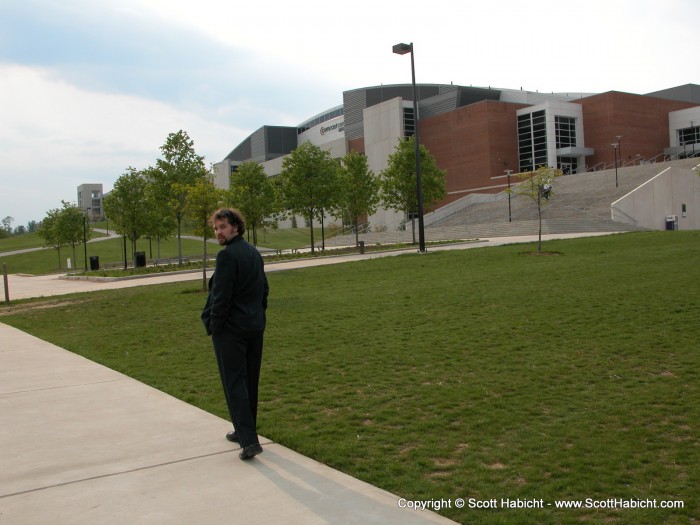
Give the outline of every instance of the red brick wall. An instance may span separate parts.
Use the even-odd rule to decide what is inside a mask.
[[[505,178],[494,180],[490,177],[504,175],[504,170],[511,169],[514,173],[518,171],[518,156],[516,111],[527,105],[490,101],[484,101],[460,108],[452,112],[420,120],[420,140],[435,158],[438,166],[446,171],[446,188],[448,196],[437,208],[471,193],[495,193],[503,190],[506,184]]]
[[[364,137],[348,141],[348,146],[347,148],[348,152],[352,152],[365,153]]]
[[[645,96],[612,91],[575,101],[583,106],[583,115],[585,146],[595,149],[595,155],[587,158],[588,167],[592,167],[600,163],[614,163],[614,150],[612,144],[617,142],[616,136],[621,135],[620,152],[623,163],[632,162],[638,155],[644,159],[650,159],[662,153],[665,148],[669,147],[669,112],[693,107],[695,104],[680,102]]]

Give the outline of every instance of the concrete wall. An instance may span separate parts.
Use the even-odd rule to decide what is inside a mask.
[[[364,146],[369,168],[377,175],[388,167],[388,158],[395,150],[399,139],[404,136],[403,122],[403,102],[401,98],[395,98],[388,101],[363,109],[364,131]],[[404,218],[404,213],[380,208],[375,214],[369,217],[370,224],[373,228],[384,227],[395,230]]]
[[[695,170],[676,168],[668,168],[647,182],[613,203],[611,207],[612,220],[623,222],[634,220],[638,226],[656,230],[666,230],[666,216],[678,215],[678,230],[700,230],[700,177]],[[683,214],[683,204],[686,210]]]

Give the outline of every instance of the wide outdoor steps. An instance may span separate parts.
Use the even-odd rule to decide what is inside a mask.
[[[542,206],[542,234],[631,231],[644,229],[635,225],[633,218],[619,218],[613,222],[611,215],[611,204],[670,167],[693,168],[698,165],[698,159],[685,159],[674,161],[619,168],[616,173],[614,169],[558,177],[554,182],[552,198]],[[524,235],[537,235],[539,227],[537,205],[528,197],[511,195],[509,222],[508,194],[504,192],[493,196],[493,201],[472,204],[433,224],[426,220],[425,237],[427,241],[482,238]],[[397,224],[383,232],[360,233],[359,239],[369,244],[411,243],[414,236],[409,222],[404,230],[399,230]],[[338,235],[325,241],[326,246],[350,246],[355,244],[355,235]],[[515,184],[518,179],[512,176],[511,185]]]

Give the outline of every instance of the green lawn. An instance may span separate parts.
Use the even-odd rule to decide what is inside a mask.
[[[439,512],[463,524],[694,523],[700,513],[698,491],[700,466],[700,283],[700,232],[648,232],[543,243],[543,249],[559,255],[529,256],[535,245],[515,245],[407,255],[269,274],[271,291],[261,389],[260,434],[409,500],[477,499],[607,500],[611,498],[684,501],[684,509],[497,509],[444,508]],[[19,303],[0,309],[0,320],[120,371],[225,418],[227,414],[211,348],[198,317],[205,298],[196,283],[152,286]],[[60,308],[32,308],[36,305],[61,304]]]

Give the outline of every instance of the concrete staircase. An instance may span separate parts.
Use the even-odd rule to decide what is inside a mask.
[[[553,197],[542,207],[543,233],[609,232],[642,229],[636,226],[632,217],[624,222],[612,221],[610,204],[646,182],[670,166],[689,168],[697,166],[697,159],[685,159],[676,161],[621,168],[617,169],[617,188],[615,169],[558,177],[553,183]],[[537,207],[529,198],[511,195],[511,222],[508,222],[508,196],[505,192],[496,196],[493,201],[474,204],[430,226],[430,228],[461,227],[465,232],[482,237],[512,235],[537,233],[538,225]]]

